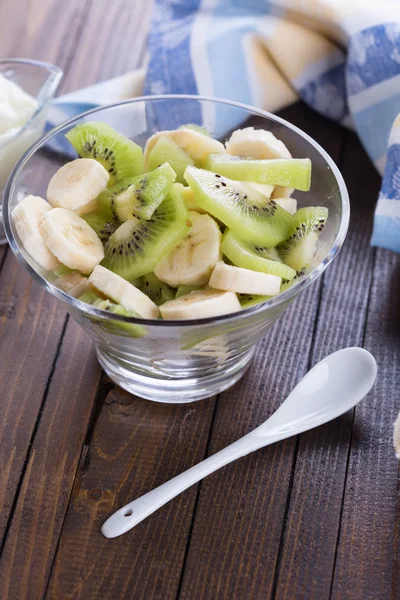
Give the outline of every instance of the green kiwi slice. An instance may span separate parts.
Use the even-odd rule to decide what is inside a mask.
[[[76,271],[62,264],[61,266],[54,270],[55,275],[59,277],[60,277],[71,274],[72,273]]]
[[[98,321],[98,323],[104,329],[115,334],[127,333],[131,337],[143,337],[147,332],[143,326],[117,321],[104,321]],[[96,307],[116,315],[141,318],[139,314],[132,310],[128,310],[119,304],[116,304],[107,299],[106,300],[98,299],[92,304]]]
[[[179,127],[179,129],[190,129],[198,133],[200,133],[208,137],[212,137],[211,136],[209,132],[205,127],[197,125],[198,124],[187,124]]]
[[[263,184],[276,185],[293,188],[304,191],[309,191],[311,182],[311,159],[255,159],[238,157],[227,154],[210,154],[205,164],[205,168],[219,174],[241,181],[249,181]]]
[[[136,286],[154,302],[158,306],[166,302],[175,298],[175,290],[165,283],[158,279],[158,277],[154,273],[150,273],[140,278],[140,279]]]
[[[149,154],[147,161],[147,167],[150,172],[167,161],[176,174],[177,182],[184,183],[183,175],[187,166],[194,165],[194,162],[187,153],[183,150],[174,142],[170,139],[162,135],[158,140]]]
[[[224,234],[222,241],[221,248],[224,255],[228,257],[231,262],[236,266],[279,276],[283,279],[290,281],[296,276],[296,271],[282,262],[275,261],[270,259],[269,249],[241,241],[237,235],[232,231],[228,229]]]
[[[96,211],[82,215],[82,217],[94,230],[104,245],[108,240],[109,238],[119,226],[120,224],[115,218],[111,217],[111,219],[104,215]]]
[[[272,247],[286,239],[293,222],[293,216],[277,205],[275,201],[267,198],[249,186],[240,182],[232,180],[212,172],[194,167],[188,167],[185,172],[185,178],[195,194],[196,201],[199,206],[233,230],[241,239],[250,243],[264,247]]]
[[[138,175],[144,172],[143,152],[140,146],[117,132],[110,126],[101,122],[88,122],[76,126],[67,133],[66,137],[77,152],[80,157],[85,158],[93,158],[100,162],[107,170],[110,176],[108,184],[112,186],[126,177]]]
[[[278,250],[283,261],[298,272],[302,271],[311,265],[315,252],[319,235],[324,229],[328,215],[328,209],[324,207],[316,206],[300,208],[293,216],[293,224],[289,232],[288,238],[278,246]]]
[[[90,290],[85,292],[80,296],[77,298],[82,302],[84,302],[88,304],[92,304],[97,301],[102,299],[96,293]]]
[[[161,261],[187,234],[190,228],[189,214],[182,196],[182,184],[174,184],[170,193],[157,209],[149,220],[145,221],[136,217],[124,222],[111,236],[105,246],[105,257],[101,264],[126,279],[131,280],[152,272]]]
[[[193,291],[197,291],[204,288],[200,287],[202,286],[190,285],[181,285],[177,288],[175,297],[176,299],[180,297],[188,294],[192,292]]]
[[[264,302],[270,299],[272,296],[249,295],[247,294],[238,294],[238,297],[243,310],[244,309],[245,309],[256,305]]]
[[[134,178],[128,188],[121,192],[113,196],[112,201],[113,210],[119,220],[124,221],[136,216],[146,220],[150,219],[154,212],[166,197],[170,191],[177,175],[168,163],[165,163],[149,173],[144,174]]]

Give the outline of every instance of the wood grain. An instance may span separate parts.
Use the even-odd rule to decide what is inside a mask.
[[[391,300],[400,297],[400,257],[385,250],[377,250],[365,337],[365,347],[372,352],[378,362],[378,379],[367,401],[360,404],[356,410],[343,509],[332,596],[333,600],[347,598],[350,590],[352,600],[386,598],[398,598],[392,587],[392,578],[399,575],[393,572],[395,565],[393,554],[395,537],[398,466],[392,442],[393,425],[399,409],[400,369],[400,302]]]
[[[159,598],[172,599],[176,596],[196,494],[196,488],[191,489],[164,507],[125,536],[110,540],[105,539],[100,532],[101,525],[111,512],[203,459],[207,444],[208,431],[214,408],[212,399],[193,405],[156,405],[134,397],[115,388],[108,395],[97,423],[85,462],[79,472],[63,530],[47,597],[56,600],[61,598],[114,600]]]
[[[75,474],[97,390],[101,372],[88,337],[78,325],[71,321],[63,341],[32,448],[0,564],[0,577],[3,597],[39,599],[43,596],[57,543],[71,492]]]
[[[295,455],[296,439],[290,439],[280,444],[260,451],[225,468],[202,483],[180,594],[179,598],[241,598],[264,599],[271,598],[288,493],[291,486],[293,460]],[[237,439],[262,422],[273,412],[306,371],[319,300],[320,282],[304,293],[270,331],[260,345],[252,366],[242,382],[221,396],[212,433],[210,455]],[[339,155],[343,133],[341,129],[314,114],[309,121],[309,110],[299,105],[281,113],[287,118],[316,138],[336,159]]]
[[[347,414],[336,421],[301,436],[297,455],[294,482],[285,528],[277,580],[276,598],[282,599],[289,598],[292,594],[300,598],[316,599],[329,597],[346,474],[348,452],[352,429],[352,414]],[[373,212],[379,188],[379,178],[376,172],[370,168],[370,161],[354,134],[348,134],[342,160],[341,169],[347,185],[351,201],[351,221],[348,236],[340,255],[326,272],[321,297],[311,359],[312,366],[328,354],[344,347],[363,345],[364,332],[373,267],[373,251],[369,246],[369,234],[371,230]],[[365,173],[360,181],[359,172]]]
[[[0,56],[7,57],[31,58],[55,63],[67,71],[76,49],[76,44],[79,37],[80,30],[85,21],[85,15],[92,0],[85,2],[70,1],[62,4],[61,10],[59,0],[20,0],[16,2],[12,0],[3,0],[0,4],[0,21],[3,25],[0,40]]]
[[[68,82],[68,89],[74,89],[82,86],[82,76],[84,73],[84,86],[118,76],[142,66],[145,59],[146,42],[153,4],[151,0],[132,1],[128,0],[96,0],[91,5],[73,60],[73,66]],[[89,48],[91,54],[89,59],[88,52]]]
[[[65,319],[65,313],[62,306],[54,302],[52,298],[31,279],[29,275],[18,266],[11,252],[8,252],[0,277],[0,354],[2,358],[0,365],[1,412],[0,429],[0,463],[2,470],[0,481],[0,539],[4,542],[4,535],[9,517],[13,507],[14,498],[23,468],[50,374],[52,370]]]

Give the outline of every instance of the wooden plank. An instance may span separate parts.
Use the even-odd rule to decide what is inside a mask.
[[[316,599],[329,597],[345,481],[348,452],[352,428],[352,412],[330,424],[301,436],[297,456],[291,500],[285,526],[285,532],[277,577],[276,598],[287,598],[291,595],[300,598]],[[380,179],[354,134],[349,133],[343,157],[342,172],[346,182],[351,200],[351,222],[348,236],[341,254],[327,271],[322,291],[311,361],[313,365],[330,353],[343,347],[362,346],[372,274],[373,251],[369,246],[372,218],[380,183]]]
[[[195,487],[167,505],[126,535],[112,540],[104,539],[99,529],[110,513],[130,500],[141,495],[203,459],[206,450],[208,431],[214,408],[213,398],[193,405],[170,405],[154,404],[134,397],[116,388],[108,395],[93,433],[93,437],[85,463],[79,472],[63,530],[48,592],[46,598],[58,599],[63,598],[112,600],[161,598],[174,599],[176,595],[196,494]]]
[[[114,0],[110,2],[106,0],[96,0],[91,6],[87,21],[83,29],[81,38],[75,53],[73,67],[68,83],[69,90],[82,86],[81,75],[85,74],[85,85],[115,77],[142,66],[145,58],[146,41],[152,10],[153,1],[149,0],[142,0],[133,2],[129,0]],[[90,60],[88,54],[88,49],[90,49]]]
[[[265,599],[271,597],[288,492],[290,488],[296,441],[292,438],[279,445],[264,449],[227,467],[202,483],[179,598],[240,598]],[[219,402],[211,440],[210,455],[229,444],[265,420],[277,407],[307,369],[313,330],[318,308],[320,282],[306,291],[271,330],[260,345],[252,366],[245,378],[229,392],[223,394]],[[303,107],[297,106],[282,112],[284,116],[314,137],[337,159],[343,134],[342,130]]]
[[[85,13],[92,2],[78,2],[74,0],[64,3],[61,11],[59,0],[20,0],[16,2],[12,0],[2,0],[0,7],[0,22],[5,24],[0,37],[0,56],[5,57],[20,57],[36,59],[54,63],[67,70],[73,54],[74,54],[81,27],[85,19]]]
[[[0,578],[3,598],[34,599],[43,597],[73,483],[73,475],[76,470],[88,423],[96,395],[101,371],[91,347],[91,341],[80,327],[71,320],[63,341],[61,349],[27,465],[25,474],[0,563]]]
[[[0,462],[2,475],[0,479],[0,541],[4,534],[28,448],[53,364],[61,334],[65,317],[64,309],[46,293],[17,265],[13,254],[9,251],[0,276],[0,354],[2,358],[0,362],[0,387],[2,391],[0,403],[2,417],[0,421]]]
[[[400,318],[399,302],[400,292],[400,256],[385,250],[377,250],[365,338],[365,347],[372,352],[378,362],[378,379],[370,397],[356,408],[347,479],[332,595],[333,600],[348,598],[350,588],[352,599],[398,598],[396,562],[393,555],[395,538],[398,466],[392,443],[393,426],[399,407],[400,371],[400,346],[399,342]]]

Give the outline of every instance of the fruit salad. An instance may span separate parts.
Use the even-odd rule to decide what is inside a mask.
[[[114,314],[146,319],[191,320],[233,313],[263,302],[287,289],[310,269],[317,247],[319,234],[323,231],[328,215],[327,209],[321,206],[297,207],[294,190],[308,191],[311,183],[311,161],[307,158],[292,158],[289,149],[270,132],[250,127],[234,131],[225,144],[212,138],[205,129],[196,125],[187,125],[173,131],[161,131],[149,138],[144,149],[103,122],[89,122],[75,126],[65,135],[80,157],[67,163],[55,173],[48,184],[46,198],[29,195],[16,206],[12,214],[15,227],[25,250],[40,268],[56,277],[57,286],[75,298]]]

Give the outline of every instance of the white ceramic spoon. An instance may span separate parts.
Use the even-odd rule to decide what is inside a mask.
[[[113,538],[125,533],[169,501],[194,484],[225,465],[260,448],[319,426],[341,415],[351,409],[369,392],[375,381],[377,369],[375,360],[369,352],[361,348],[347,348],[329,355],[308,372],[274,414],[265,422],[247,435],[176,477],[128,504],[114,513],[102,526],[102,534],[108,538]]]

